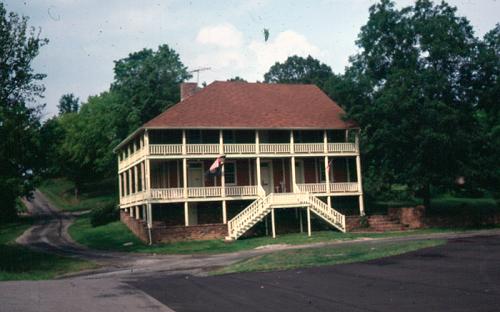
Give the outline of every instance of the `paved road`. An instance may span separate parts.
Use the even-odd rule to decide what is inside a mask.
[[[187,275],[177,275],[145,280],[130,281],[130,285],[138,288],[177,311],[344,311],[500,311],[500,235],[454,239],[445,245],[398,256],[361,263],[309,269],[262,273],[248,273],[211,277],[198,277]]]
[[[73,242],[66,231],[75,216],[71,214],[58,212],[40,192],[36,192],[34,200],[27,206],[32,213],[40,217],[37,224],[23,234],[17,241],[28,247],[98,262],[104,268],[78,276],[52,281],[26,281],[0,282],[0,312],[7,311],[40,312],[47,311],[171,311],[170,306],[179,311],[262,311],[333,310],[333,306],[345,311],[374,310],[411,310],[415,306],[447,311],[451,307],[462,307],[462,311],[471,311],[471,306],[487,312],[490,302],[500,302],[498,294],[500,247],[496,242],[500,236],[500,230],[459,233],[432,234],[368,241],[356,241],[314,244],[299,246],[278,246],[268,249],[251,250],[228,254],[210,255],[142,255],[90,250]],[[277,250],[297,248],[317,248],[342,244],[376,244],[391,241],[405,241],[427,238],[441,238],[454,240],[449,245],[428,251],[366,263],[297,271],[232,275],[221,277],[203,277],[209,268],[227,265],[239,260]],[[477,237],[485,233],[497,236],[493,238]]]

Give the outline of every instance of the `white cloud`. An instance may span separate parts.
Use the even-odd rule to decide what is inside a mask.
[[[320,56],[320,49],[308,41],[306,37],[300,34],[290,30],[288,30],[278,34],[274,40],[266,42],[253,40],[249,45],[249,49],[256,55],[256,71],[262,75],[276,62],[284,62],[289,56],[296,55],[305,57],[305,56],[309,55],[317,57]]]
[[[230,48],[234,48],[241,47],[243,43],[243,34],[232,25],[228,23],[224,23],[218,25],[212,26],[208,26],[201,28],[196,38],[196,42],[203,44],[211,44],[219,47]]]

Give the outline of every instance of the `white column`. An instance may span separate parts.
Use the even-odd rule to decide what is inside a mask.
[[[257,184],[259,187],[259,189],[262,185],[261,184],[261,180],[260,163],[260,157],[257,157],[256,160],[256,169],[257,175],[256,173],[257,177]]]
[[[290,150],[291,154],[294,154],[294,137],[293,130],[290,130]]]
[[[359,203],[360,215],[363,216],[365,215],[364,205],[363,194],[362,183],[361,162],[360,158],[359,141],[359,131],[357,131],[355,137],[355,142],[357,154],[356,157],[356,168],[357,174],[358,192],[360,193],[359,198]]]
[[[138,178],[139,180],[137,166],[136,164],[133,169],[134,169],[134,185],[136,193],[138,192]]]
[[[293,155],[291,158],[291,172],[292,182],[292,186],[291,188],[293,192],[299,191],[295,189],[296,181],[296,167],[295,158]]]
[[[325,156],[324,159],[324,169],[325,173],[326,191],[328,195],[330,192],[330,175],[329,177],[330,170],[328,167],[328,163],[329,161],[328,156]]]
[[[147,205],[142,205],[142,220],[147,221],[147,214],[146,209],[147,211]]]
[[[143,144],[146,149],[145,154],[148,155],[150,154],[149,147],[149,133],[147,129],[146,129],[144,134],[144,138],[142,139],[144,139]]]
[[[324,130],[323,133],[323,138],[324,148],[324,152],[325,154],[328,153],[328,145],[327,134],[327,130]]]
[[[148,203],[147,206],[147,216],[146,214],[148,228],[150,228],[151,230],[153,223],[152,208],[152,204]]]
[[[311,218],[310,207],[308,207],[307,210],[307,220],[308,234],[309,238],[311,235]]]
[[[271,214],[272,230],[272,237],[275,238],[276,238],[275,220],[275,209],[273,209],[275,208],[271,209]]]
[[[227,224],[227,204],[225,200],[223,200],[222,203],[222,207],[223,223],[226,224]]]
[[[182,130],[182,154],[185,155],[186,155],[187,152],[186,147],[186,131],[184,130]]]
[[[123,189],[123,181],[122,174],[120,173],[118,174],[119,186],[119,195],[120,201],[123,196],[122,187]]]
[[[221,195],[224,199],[225,195],[225,165],[223,164],[221,168]]]
[[[151,185],[150,180],[150,161],[147,157],[144,164],[144,187],[147,192],[148,190],[148,194],[150,194]]]
[[[132,182],[133,184],[132,177],[132,169],[129,168],[127,171],[128,175],[128,179],[129,183],[128,182],[129,190],[129,194],[132,194]]]
[[[146,191],[147,187],[146,189],[145,176],[145,163],[144,161],[140,163],[141,169],[141,183],[143,191]]]
[[[185,222],[185,226],[189,226],[189,206],[187,201],[185,201],[184,204],[184,212]]]
[[[132,217],[133,219],[134,215],[134,207],[130,207],[129,209],[129,213],[130,217]]]
[[[185,158],[182,159],[183,169],[183,190],[184,198],[186,198],[188,197],[187,188],[187,159]]]
[[[223,141],[223,130],[219,130],[219,152],[220,154],[224,154]]]
[[[139,206],[135,206],[135,217],[138,221],[140,218],[140,210],[139,212],[140,207]]]

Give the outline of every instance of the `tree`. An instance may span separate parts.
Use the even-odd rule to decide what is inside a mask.
[[[474,71],[470,61],[474,55],[477,41],[467,19],[456,16],[456,9],[443,2],[436,6],[427,0],[416,1],[415,5],[398,10],[392,1],[384,0],[370,8],[369,20],[362,28],[357,41],[360,52],[351,58],[351,65],[341,79],[331,86],[334,98],[341,99],[348,109],[349,116],[359,122],[363,130],[365,168],[372,168],[377,171],[366,175],[375,175],[388,183],[399,183],[407,185],[423,198],[426,205],[430,206],[430,190],[432,186],[450,188],[457,177],[471,175],[474,137],[478,135],[478,128],[474,116],[475,101],[472,87]]]
[[[118,97],[117,114],[121,116],[120,123],[118,130],[118,136],[123,139],[131,132],[144,123],[179,101],[180,95],[179,84],[191,77],[186,68],[181,62],[178,54],[167,45],[161,45],[156,52],[150,49],[144,49],[138,52],[132,53],[126,58],[116,61],[114,71],[115,74],[114,81],[111,87],[111,92],[115,93]]]
[[[37,175],[40,167],[39,148],[40,111],[44,107],[34,104],[34,100],[43,96],[44,86],[39,82],[46,76],[33,71],[31,64],[42,46],[48,43],[47,39],[40,38],[40,31],[28,27],[28,18],[12,12],[8,13],[2,3],[0,3],[0,139],[0,191],[0,201],[2,205],[0,211],[0,221],[10,220],[16,216],[15,201],[17,197],[29,195],[35,185]]]
[[[238,76],[236,76],[227,80],[229,82],[246,82],[248,81]]]
[[[314,84],[323,89],[326,82],[334,76],[330,67],[309,55],[306,59],[297,55],[286,58],[288,59],[283,63],[275,63],[264,76],[264,81],[267,83],[285,83],[308,84]]]
[[[58,105],[59,115],[62,115],[68,113],[73,113],[78,112],[79,106],[79,98],[75,97],[74,94],[70,93],[69,94],[65,94],[61,96],[60,100]]]

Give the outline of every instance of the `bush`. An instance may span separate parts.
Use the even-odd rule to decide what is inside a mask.
[[[90,215],[90,222],[93,227],[104,225],[117,220],[119,219],[119,211],[116,205],[111,203],[104,206],[95,208],[91,210]]]

